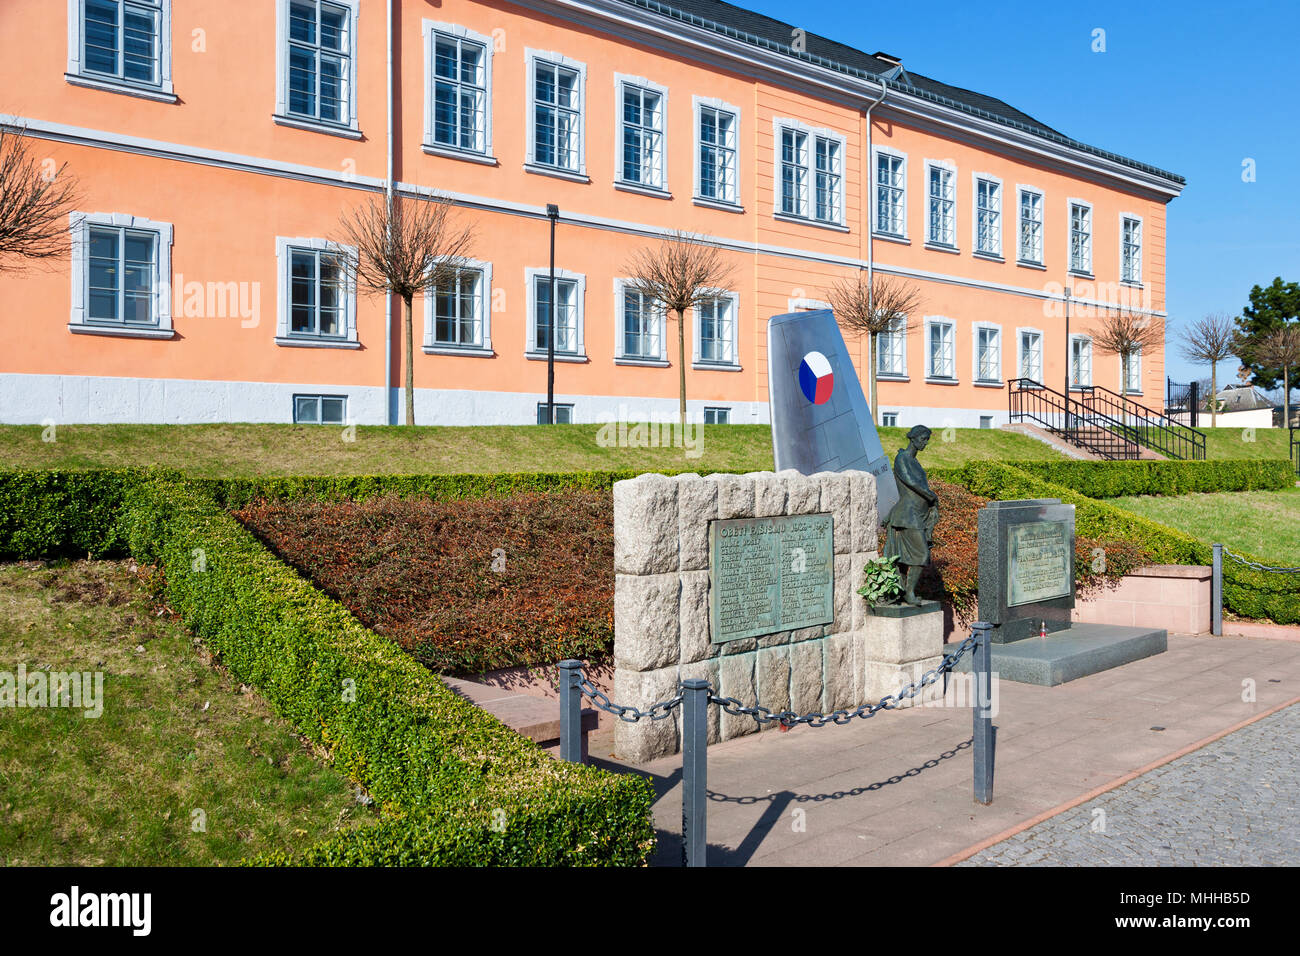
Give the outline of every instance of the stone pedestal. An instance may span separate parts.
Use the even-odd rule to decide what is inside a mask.
[[[866,563],[877,556],[876,488],[872,474],[853,471],[808,475],[785,471],[770,473],[661,476],[648,474],[614,484],[615,573],[613,701],[643,709],[673,696],[680,679],[704,678],[724,696],[776,710],[792,709],[798,714],[852,708],[869,699],[862,692],[865,602],[856,592]],[[717,629],[710,525],[742,519],[780,518],[783,526],[792,515],[829,518],[829,539],[797,542],[799,553],[781,548],[782,574],[815,573],[830,587],[830,606],[808,620],[827,622],[800,627],[804,617],[783,618],[774,631],[729,639]],[[614,722],[615,751],[624,760],[639,763],[679,751],[681,710],[662,721]],[[759,732],[761,726],[750,717],[735,717],[709,707],[708,743]]]
[[[919,607],[905,604],[870,607],[864,621],[863,700],[873,702],[887,695],[897,695],[899,691],[941,663],[944,651],[944,619],[941,603],[934,601],[924,601]],[[943,693],[943,681],[938,681],[899,705],[906,708],[916,703],[940,698]]]

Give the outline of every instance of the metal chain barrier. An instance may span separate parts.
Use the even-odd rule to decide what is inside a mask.
[[[787,728],[803,724],[818,728],[831,723],[839,725],[849,724],[853,719],[871,717],[881,710],[894,710],[904,701],[914,697],[926,687],[935,683],[976,646],[976,637],[970,636],[955,651],[945,656],[940,665],[900,690],[898,695],[888,695],[875,703],[862,705],[853,710],[837,710],[829,714],[819,712],[797,715],[792,711],[775,712],[761,705],[747,707],[738,699],[710,694],[708,700],[733,716],[750,716],[761,724],[776,722]],[[665,719],[684,701],[681,693],[667,700],[654,703],[645,710],[629,705],[615,704],[580,671],[579,690],[597,708],[625,722],[634,723],[646,718],[656,722]]]
[[[893,710],[904,701],[913,697],[926,687],[935,683],[947,672],[951,670],[961,658],[975,647],[977,639],[971,635],[954,652],[945,656],[939,666],[925,673],[920,680],[909,684],[900,690],[899,695],[888,695],[873,704],[864,704],[853,710],[837,710],[829,714],[817,712],[797,716],[792,710],[776,713],[763,706],[746,707],[736,699],[710,695],[709,702],[720,705],[725,712],[734,716],[750,716],[761,724],[779,722],[784,729],[803,723],[813,727],[822,727],[829,723],[840,725],[848,724],[855,718],[870,718],[881,710]]]
[[[985,806],[992,802],[994,729],[989,695],[992,681],[990,635],[993,624],[976,622],[969,637],[936,666],[898,692],[852,710],[840,709],[828,714],[819,712],[798,715],[791,711],[774,712],[760,704],[750,708],[734,698],[717,696],[711,683],[702,678],[678,679],[676,696],[643,709],[616,704],[584,675],[581,662],[570,659],[559,662],[561,677],[561,760],[584,763],[586,756],[585,736],[581,729],[581,701],[585,696],[599,709],[631,724],[646,718],[655,721],[664,720],[681,707],[683,862],[686,866],[704,866],[707,858],[706,823],[708,799],[716,799],[707,792],[708,706],[715,703],[731,716],[750,716],[760,724],[778,723],[784,730],[800,724],[817,727],[848,724],[855,718],[868,718],[883,710],[893,710],[939,680],[973,650],[972,672],[976,679],[976,699],[972,709],[973,787],[975,801]],[[919,774],[922,768],[912,768],[904,776]],[[937,759],[925,763],[926,767],[937,765]]]
[[[672,710],[682,704],[683,696],[679,693],[673,698],[653,704],[647,710],[643,711],[633,706],[625,706],[612,703],[607,695],[596,687],[582,674],[579,684],[580,691],[599,709],[613,715],[626,722],[634,723],[646,717],[655,722],[669,717]]]
[[[1274,567],[1255,562],[1233,553],[1225,547],[1222,550],[1223,554],[1240,564],[1257,571],[1265,572],[1289,574],[1295,574],[1300,573],[1300,567]]]

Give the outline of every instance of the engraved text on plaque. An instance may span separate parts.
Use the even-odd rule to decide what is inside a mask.
[[[710,521],[710,612],[712,643],[718,643],[833,622],[833,518],[828,514]]]
[[[1072,543],[1068,523],[1058,521],[1037,521],[1013,525],[1008,530],[1007,591],[1007,606],[1015,606],[1068,596],[1072,593],[1070,550]]]

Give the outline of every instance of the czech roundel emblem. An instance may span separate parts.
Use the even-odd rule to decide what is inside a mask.
[[[829,362],[825,355],[817,351],[811,351],[805,355],[799,368],[799,384],[806,399],[816,405],[821,405],[828,401],[832,393],[834,376]]]

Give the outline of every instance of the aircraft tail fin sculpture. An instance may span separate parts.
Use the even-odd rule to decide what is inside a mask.
[[[793,469],[808,475],[820,471],[862,470],[876,475],[878,514],[882,521],[899,498],[896,483],[838,324],[830,310],[814,310],[774,316],[768,326],[769,393],[775,470]]]

